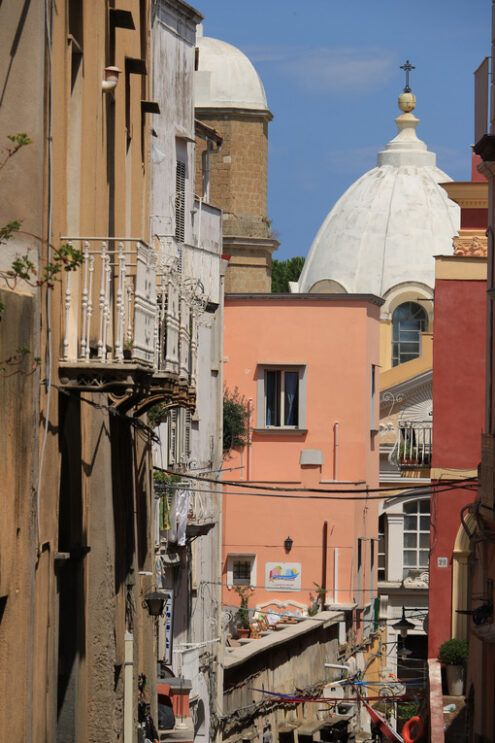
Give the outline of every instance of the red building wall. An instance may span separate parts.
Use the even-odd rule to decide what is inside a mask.
[[[435,311],[433,349],[433,441],[432,470],[445,470],[432,489],[430,548],[430,575],[428,657],[436,657],[439,645],[451,637],[452,583],[452,552],[460,524],[460,509],[475,499],[475,491],[463,489],[441,491],[441,479],[463,477],[462,469],[472,470],[477,468],[481,458],[481,434],[484,424],[485,372],[486,285],[485,281],[437,279],[435,286]],[[438,567],[438,557],[448,557],[448,567]]]

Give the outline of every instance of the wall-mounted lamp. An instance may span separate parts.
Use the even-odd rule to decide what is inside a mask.
[[[101,82],[103,92],[107,93],[112,90],[117,86],[119,75],[122,71],[121,69],[115,66],[109,66],[105,68],[105,79]]]
[[[293,544],[293,541],[289,535],[284,541],[284,547],[287,552],[290,552],[292,548]]]
[[[159,591],[153,591],[152,593],[145,595],[143,605],[148,608],[149,615],[154,617],[161,616],[163,612],[164,607],[169,595],[163,592]]]
[[[401,637],[404,638],[407,636],[408,631],[415,628],[414,624],[406,619],[405,614],[405,609],[406,608],[402,607],[402,619],[392,625],[392,628],[399,632]]]

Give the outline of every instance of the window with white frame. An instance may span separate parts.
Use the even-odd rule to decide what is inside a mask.
[[[305,366],[260,366],[258,376],[257,428],[278,428],[295,429],[304,428],[305,424]]]
[[[248,585],[252,587],[256,585],[256,554],[229,554],[227,558],[227,586],[231,588],[236,585]]]
[[[378,527],[378,581],[386,580],[386,545],[385,522],[386,518],[384,514],[379,516]]]
[[[392,318],[392,366],[396,366],[419,357],[421,354],[421,333],[427,331],[428,327],[428,315],[426,311],[422,306],[415,302],[405,302],[397,307],[393,313]]]
[[[412,572],[428,570],[429,564],[430,520],[430,503],[429,499],[424,499],[404,504],[403,548],[403,573],[404,577],[408,577]]]

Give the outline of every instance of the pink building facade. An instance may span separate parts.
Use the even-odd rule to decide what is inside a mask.
[[[329,606],[367,610],[376,593],[377,500],[366,496],[366,488],[378,487],[378,403],[379,311],[382,300],[373,295],[277,294],[228,295],[225,300],[224,371],[225,385],[231,393],[236,387],[249,408],[249,446],[227,452],[224,467],[233,469],[224,479],[241,481],[251,489],[226,485],[223,508],[223,603],[234,608],[240,604],[235,585],[250,585],[255,590],[249,604],[258,608],[305,613],[318,595]]]

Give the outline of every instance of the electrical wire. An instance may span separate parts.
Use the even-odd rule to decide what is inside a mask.
[[[171,469],[154,466],[154,470],[161,471],[166,474],[213,484],[239,488],[235,491],[221,491],[225,494],[231,494],[240,495],[239,490],[247,489],[259,491],[252,493],[242,493],[246,495],[285,498],[325,500],[383,500],[383,495],[369,495],[369,493],[388,493],[392,490],[394,494],[400,495],[400,491],[414,492],[421,494],[430,495],[431,485],[406,485],[402,487],[388,488],[339,489],[300,488],[252,485],[244,482],[228,481],[219,482],[215,479],[196,476],[188,473],[175,471]],[[475,486],[479,478],[474,477],[461,480],[445,481],[441,488],[435,486],[436,492],[442,492]],[[348,495],[353,497],[342,498],[341,495]],[[363,493],[363,495],[352,495],[356,493]],[[316,495],[299,495],[307,493]]]
[[[307,488],[301,487],[277,486],[266,485],[261,488],[267,491],[330,493],[375,493],[390,492],[395,493],[399,490],[414,490],[429,489],[433,486],[430,483],[417,485],[410,484],[397,487],[397,486],[373,488],[368,487],[364,488],[344,489]],[[243,481],[233,481],[223,480],[222,484],[245,489],[259,489],[261,485],[247,483]],[[176,472],[171,469],[166,469],[165,473],[178,475],[189,479],[193,479],[218,483],[217,480],[207,478],[183,472]],[[456,484],[473,483],[478,482],[478,476],[473,476],[464,479],[454,478],[456,479],[441,481],[447,484]],[[155,466],[154,469],[160,469]]]

